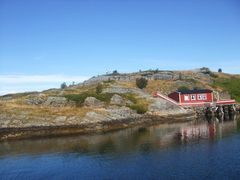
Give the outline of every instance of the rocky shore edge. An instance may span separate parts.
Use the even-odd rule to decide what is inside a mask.
[[[0,128],[0,141],[13,140],[33,138],[47,137],[51,137],[75,135],[101,133],[127,128],[136,127],[144,127],[158,124],[171,123],[177,123],[191,121],[196,119],[196,114],[191,112],[186,113],[182,113],[169,115],[144,115],[140,117],[132,118],[118,119],[110,121],[105,121],[94,123],[83,124],[69,125],[43,126],[22,127],[16,128],[18,127],[8,128]]]

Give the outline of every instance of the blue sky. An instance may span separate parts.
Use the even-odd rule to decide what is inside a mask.
[[[206,66],[214,70],[222,68],[224,72],[233,73],[240,73],[240,2],[235,0],[139,0],[33,0],[0,0],[0,94],[20,91],[39,90],[51,87],[58,87],[63,80],[69,82],[74,81],[79,82],[89,77],[111,71],[116,69],[120,72],[128,72],[149,69],[191,69]],[[36,81],[31,80],[36,77]]]

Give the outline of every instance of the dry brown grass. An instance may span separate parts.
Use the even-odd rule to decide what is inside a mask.
[[[223,78],[228,79],[234,76],[235,75],[232,75],[224,73],[217,73],[218,77],[219,78]]]
[[[145,89],[148,93],[153,94],[154,92],[159,91],[165,94],[167,94],[172,91],[175,90],[176,86],[173,81],[161,80],[149,80],[148,83],[147,87]]]
[[[95,91],[97,85],[90,85],[88,86],[80,86],[72,87],[64,89],[62,94],[64,95],[71,94],[78,94],[88,91]]]
[[[87,112],[91,111],[91,109],[89,108],[83,107],[79,108],[71,107],[52,107],[40,106],[22,105],[17,104],[13,102],[11,103],[12,102],[5,103],[1,102],[0,105],[0,112],[8,112],[12,114],[20,114],[25,113],[31,116],[42,116],[47,115],[66,116],[75,116],[84,117]]]
[[[80,94],[86,92],[95,92],[96,90],[96,88],[98,84],[93,84],[95,85],[91,85],[79,86],[69,87],[63,90],[62,91],[61,95],[65,96],[63,95],[74,94]],[[104,83],[102,83],[103,88],[105,88],[109,86],[111,84],[106,82]]]
[[[128,88],[136,88],[136,83],[134,82],[120,81],[119,81],[114,84]]]
[[[43,93],[47,96],[63,96],[69,94],[78,94],[88,91],[95,91],[97,84],[93,85],[85,85],[68,87],[62,90],[63,89],[51,89],[43,91]]]

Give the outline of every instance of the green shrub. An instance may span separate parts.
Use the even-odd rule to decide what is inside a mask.
[[[201,90],[203,88],[196,86],[192,88],[194,89],[192,90]]]
[[[98,94],[102,93],[103,87],[103,85],[99,83],[96,88],[96,94]]]
[[[148,80],[144,78],[137,78],[136,81],[136,86],[141,89],[145,88],[147,86],[148,82]]]
[[[65,99],[66,98],[69,100],[76,102],[76,103],[78,106],[82,105],[86,98],[92,95],[88,94],[89,93],[82,93],[80,94],[71,94],[65,95]]]
[[[137,100],[136,95],[129,93],[125,94],[121,94],[121,96],[125,97],[124,98],[129,100],[135,104],[137,103]]]
[[[231,96],[231,98],[233,98],[239,102],[240,102],[240,78],[233,77],[229,79],[225,78],[220,78],[215,80],[213,84],[213,86],[217,87],[218,86],[222,87],[224,90],[228,91]]]
[[[116,70],[114,70],[111,75],[120,75],[120,73]]]
[[[134,110],[139,114],[143,114],[147,112],[147,108],[143,105],[137,104],[132,104],[134,105],[129,105],[128,107],[133,110]]]
[[[189,90],[190,89],[186,86],[181,86],[178,88],[178,92],[179,91]]]
[[[154,69],[154,73],[158,73],[159,71],[158,67],[155,71]]]
[[[182,73],[179,73],[179,80],[183,80],[183,76]]]
[[[109,103],[113,95],[113,94],[110,93],[98,94],[95,92],[84,92],[80,94],[70,94],[63,96],[65,97],[69,100],[76,102],[77,105],[79,106],[83,105],[84,102],[87,97],[94,97],[99,100],[103,101],[107,103]]]
[[[63,82],[60,87],[61,89],[65,89],[67,87],[66,82]]]
[[[110,101],[113,95],[112,93],[105,93],[103,94],[93,94],[92,96],[98,99],[99,100],[103,101],[107,103],[110,103]]]
[[[105,84],[111,83],[115,83],[116,81],[115,80],[111,80],[109,77],[108,80],[102,82]]]

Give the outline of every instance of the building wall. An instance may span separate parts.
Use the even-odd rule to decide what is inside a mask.
[[[179,102],[179,93],[175,92],[172,93],[167,96],[169,97],[177,102]]]
[[[181,103],[189,103],[204,102],[212,102],[212,93],[200,93],[198,94],[182,94],[180,95],[181,101]]]

